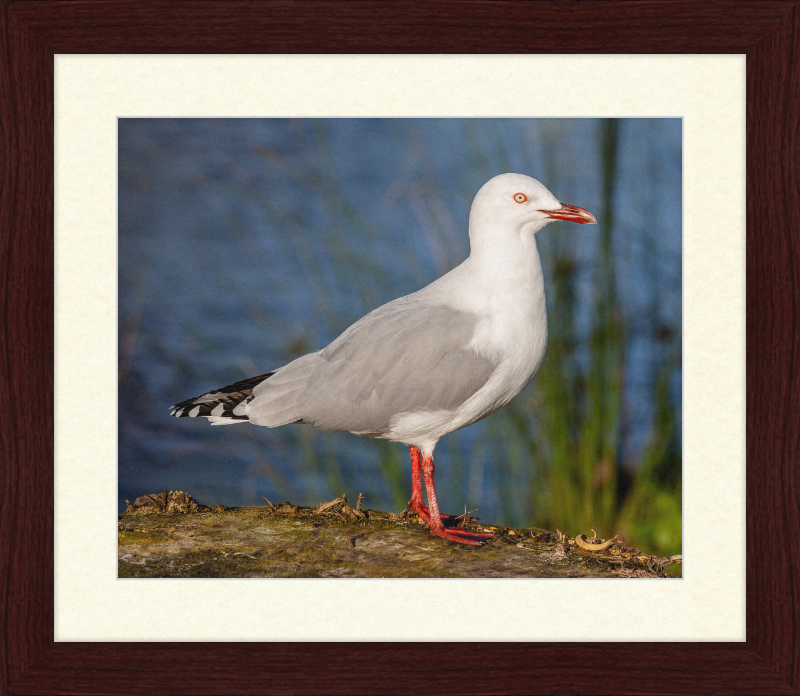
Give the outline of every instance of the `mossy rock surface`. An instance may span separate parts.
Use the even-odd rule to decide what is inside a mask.
[[[119,516],[118,574],[120,578],[147,577],[468,577],[664,577],[663,570],[635,559],[631,554],[589,553],[570,545],[568,538],[541,530],[514,530],[473,523],[472,527],[493,530],[499,537],[477,548],[432,537],[415,516],[366,511],[364,517],[352,521],[339,514],[317,514],[307,508],[284,505],[279,505],[184,513],[131,510]]]

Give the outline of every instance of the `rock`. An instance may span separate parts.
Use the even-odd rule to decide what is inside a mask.
[[[466,546],[432,537],[416,515],[349,508],[340,497],[337,504],[318,512],[286,502],[268,506],[229,508],[217,505],[213,511],[179,490],[139,497],[119,519],[118,572],[121,577],[663,577],[667,563],[677,559],[656,559],[635,549],[617,546],[606,551],[589,553],[575,547],[568,553],[570,537],[536,529],[510,529],[483,524],[479,526],[495,530],[499,537],[479,547]]]

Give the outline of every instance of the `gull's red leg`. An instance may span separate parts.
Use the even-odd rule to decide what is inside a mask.
[[[482,540],[495,537],[490,533],[480,533],[461,528],[451,527],[445,529],[438,506],[433,480],[434,468],[432,455],[423,453],[420,468],[425,485],[429,506],[429,518],[428,522],[432,535],[439,536],[448,540],[471,545],[482,545]]]
[[[427,523],[430,518],[429,508],[424,505],[424,501],[422,495],[420,465],[420,451],[418,447],[410,446],[410,450],[412,471],[412,496],[407,505],[410,510],[415,513]],[[441,513],[442,520],[450,520],[455,519],[453,516]]]
[[[420,450],[414,446],[410,446],[412,473],[412,495],[407,504],[409,509],[415,513],[427,523],[430,519],[428,509],[424,504],[421,487],[420,464]]]

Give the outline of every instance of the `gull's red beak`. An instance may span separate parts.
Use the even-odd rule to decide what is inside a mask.
[[[585,209],[575,206],[562,204],[562,207],[556,210],[539,210],[551,218],[559,220],[564,220],[584,224],[597,224],[595,217]]]

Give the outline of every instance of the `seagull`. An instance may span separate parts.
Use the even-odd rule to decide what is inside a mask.
[[[463,544],[481,545],[494,535],[458,527],[457,518],[440,513],[434,486],[433,450],[444,435],[478,422],[509,402],[528,384],[543,362],[547,340],[547,325],[544,280],[534,235],[555,220],[597,225],[595,217],[585,209],[560,203],[544,185],[529,176],[507,172],[491,179],[476,193],[469,215],[470,254],[463,263],[420,290],[379,307],[360,319],[322,350],[302,356],[280,368],[174,404],[172,417],[206,417],[213,426],[248,423],[272,428],[288,424],[307,424],[321,430],[340,430],[371,438],[383,438],[410,447],[413,491],[407,507],[427,524],[432,535]],[[428,503],[425,507],[421,489],[424,480]]]

